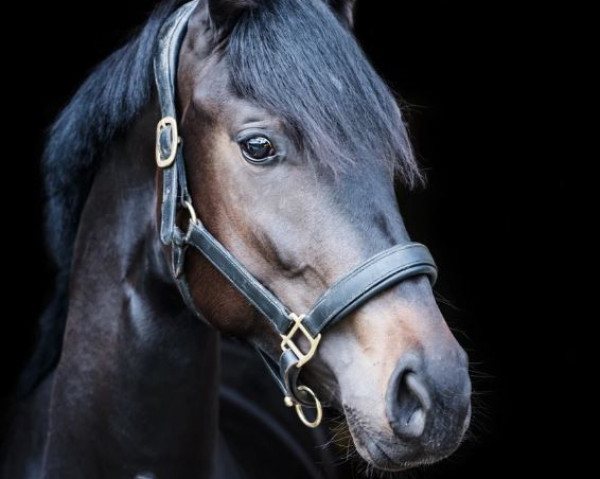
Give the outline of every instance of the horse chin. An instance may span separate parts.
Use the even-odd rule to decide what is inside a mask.
[[[377,433],[375,429],[356,417],[356,414],[347,415],[348,429],[352,437],[355,448],[361,458],[374,468],[382,471],[399,472],[418,467],[435,463],[450,455],[455,449],[444,451],[437,451],[435,455],[416,444],[406,444],[383,432]]]

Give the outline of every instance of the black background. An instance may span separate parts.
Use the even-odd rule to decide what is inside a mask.
[[[577,445],[571,424],[578,411],[564,411],[572,393],[562,372],[569,320],[575,319],[569,299],[576,278],[560,255],[559,246],[567,240],[574,224],[568,204],[571,181],[561,159],[541,146],[560,141],[558,130],[540,131],[548,111],[540,73],[547,58],[556,54],[555,38],[545,30],[541,14],[506,4],[438,2],[371,2],[363,0],[357,11],[357,34],[372,62],[407,105],[407,117],[420,159],[429,174],[428,189],[401,195],[401,207],[413,238],[429,245],[442,271],[437,291],[454,306],[443,306],[445,315],[473,360],[476,409],[471,436],[460,451],[444,464],[425,471],[423,477],[462,478],[508,477],[514,473],[540,473],[540,469],[574,471],[568,464]],[[37,169],[46,128],[93,66],[128,38],[131,28],[142,23],[154,1],[109,1],[84,3],[74,10],[70,2],[45,2],[20,13],[31,46],[19,46],[17,39],[6,54],[12,73],[4,78],[11,84],[3,93],[23,106],[11,110],[11,128],[3,131],[20,149],[4,158],[8,182],[17,181],[15,193],[8,195],[9,251],[19,251],[20,263],[4,265],[11,282],[8,301],[18,303],[18,313],[4,318],[13,331],[3,334],[7,385],[26,353],[33,324],[52,288],[51,269],[43,247],[41,186]]]

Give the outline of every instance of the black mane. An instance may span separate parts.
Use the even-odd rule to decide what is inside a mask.
[[[66,315],[67,292],[70,268],[76,234],[82,210],[91,186],[94,174],[107,148],[117,136],[124,134],[151,100],[153,92],[153,60],[159,29],[170,14],[187,0],[168,0],[158,6],[145,26],[133,40],[110,56],[96,68],[79,89],[65,109],[60,114],[51,128],[42,160],[47,202],[46,207],[46,237],[49,249],[58,271],[55,296],[40,321],[39,343],[29,364],[22,374],[19,390],[21,395],[27,394],[55,365],[60,353]]]
[[[51,253],[60,270],[70,267],[73,245],[80,215],[96,169],[106,149],[118,135],[124,133],[150,101],[153,90],[153,57],[160,28],[168,16],[186,0],[170,0],[159,5],[139,34],[129,43],[114,53],[98,66],[78,90],[68,105],[59,115],[50,132],[43,158],[43,166],[47,199],[47,237]]]
[[[230,64],[231,82],[237,94],[255,101],[285,119],[309,156],[336,169],[343,168],[344,162],[368,161],[383,161],[393,171],[399,174],[407,185],[412,186],[421,179],[401,113],[391,92],[368,62],[350,31],[342,25],[323,0],[266,0],[243,14],[231,33],[226,46],[226,54]]]

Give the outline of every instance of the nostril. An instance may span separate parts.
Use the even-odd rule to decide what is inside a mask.
[[[425,429],[427,413],[431,405],[431,401],[429,395],[425,386],[419,378],[418,374],[410,370],[406,370],[399,373],[396,377],[396,381],[392,381],[390,385],[391,390],[388,393],[388,417],[391,426],[395,433],[399,436],[405,439],[413,439],[421,437]]]
[[[408,426],[413,423],[419,422],[423,422],[425,411],[428,407],[428,404],[423,404],[429,399],[427,394],[413,372],[409,372],[403,375],[398,392],[398,401],[400,404],[398,420],[404,425]]]

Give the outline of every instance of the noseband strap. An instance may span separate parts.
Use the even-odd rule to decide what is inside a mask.
[[[294,406],[303,423],[314,428],[322,421],[321,405],[314,392],[299,381],[301,368],[312,359],[318,348],[322,333],[383,291],[407,279],[425,275],[434,283],[437,276],[437,268],[431,255],[424,245],[413,243],[395,246],[377,254],[355,268],[325,291],[309,312],[303,315],[294,314],[270,291],[263,285],[211,234],[197,217],[188,191],[183,150],[178,131],[175,87],[178,55],[187,27],[187,23],[197,1],[193,1],[183,6],[172,15],[161,30],[155,62],[155,77],[162,118],[158,124],[156,136],[156,162],[162,173],[162,188],[160,240],[172,250],[172,268],[176,283],[187,305],[199,318],[204,319],[196,307],[184,273],[186,251],[191,247],[199,252],[271,323],[281,336],[282,353],[278,363],[259,350],[284,393],[286,405]],[[187,211],[189,222],[185,232],[176,224],[177,211]],[[316,418],[311,421],[304,414],[303,406],[316,408]]]

